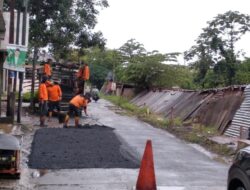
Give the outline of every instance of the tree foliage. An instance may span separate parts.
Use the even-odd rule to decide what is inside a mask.
[[[59,57],[62,57],[71,45],[76,45],[80,46],[87,47],[91,46],[96,43],[104,43],[101,32],[96,33],[92,33],[91,31],[97,23],[96,16],[98,13],[97,7],[107,7],[109,3],[105,0],[69,0],[29,0],[30,26],[30,42],[32,47],[44,47],[50,45],[51,50]],[[84,33],[86,42],[87,40],[87,45],[81,43],[80,38],[81,40]]]
[[[248,15],[242,14],[236,11],[229,11],[215,17],[212,21],[208,22],[208,26],[205,28],[196,41],[196,45],[193,46],[190,50],[185,52],[185,59],[192,62],[189,63],[198,71],[195,80],[195,81],[205,88],[205,82],[207,76],[207,72],[212,68],[215,76],[221,77],[221,81],[219,83],[215,83],[216,86],[221,85],[230,85],[235,83],[234,79],[236,72],[236,68],[238,68],[234,65],[240,62],[236,59],[243,53],[239,51],[236,53],[235,47],[235,43],[240,40],[243,35],[250,30],[250,16]],[[208,73],[208,76],[211,76],[211,73]]]
[[[108,73],[114,71],[116,67],[121,64],[121,57],[117,51],[116,50],[112,50],[100,49],[100,47],[96,46],[96,47],[89,49],[85,53],[85,61],[89,64],[91,71],[90,82],[94,85],[98,87],[100,89],[105,81],[107,77]]]
[[[146,54],[146,50],[142,44],[138,42],[134,39],[129,39],[125,44],[120,47],[118,51],[119,51],[122,57],[123,61],[124,64],[131,63],[135,63],[139,61],[138,59],[141,59]]]
[[[157,51],[147,52],[147,51],[142,44],[133,39],[126,41],[126,43],[117,50],[101,49],[98,46],[94,48],[89,49],[85,53],[84,59],[89,63],[91,70],[91,76],[90,80],[92,84],[100,88],[107,79],[108,74],[114,73],[114,78],[116,82],[119,82],[133,84],[139,88],[143,89],[147,89],[155,87],[164,88],[170,88],[173,86],[179,86],[185,88],[195,88],[192,84],[193,74],[189,67],[165,64],[169,61],[177,61],[177,57],[180,53],[172,53],[162,54]]]
[[[141,88],[148,89],[152,87],[171,87],[175,85],[180,85],[177,80],[174,81],[174,75],[178,76],[179,73],[173,72],[174,68],[165,64],[170,61],[177,62],[177,58],[179,54],[178,52],[162,54],[157,51],[147,52],[143,45],[135,40],[136,39],[131,39],[126,42],[118,51],[120,52],[122,58],[122,62],[119,67],[116,68],[116,75],[118,80],[127,83],[132,83]]]
[[[235,76],[235,82],[238,84],[242,84],[240,85],[246,84],[250,84],[250,58],[247,58],[246,60],[241,63],[242,64],[237,65],[237,70]]]

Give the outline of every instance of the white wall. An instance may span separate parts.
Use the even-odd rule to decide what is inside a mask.
[[[23,18],[23,13],[21,13],[20,18],[19,35],[19,40],[18,44],[15,43],[16,41],[16,37],[17,19],[17,12],[15,12],[14,22],[14,44],[15,44],[21,48],[26,48],[28,47],[29,29],[29,16],[27,13],[26,30],[26,39],[24,47],[20,44],[22,44],[22,33],[23,21],[22,16]],[[5,25],[6,29],[5,36],[4,40],[1,40],[1,45],[0,49],[6,49],[9,44],[9,35],[10,17],[10,12],[4,12],[3,15],[5,21]]]

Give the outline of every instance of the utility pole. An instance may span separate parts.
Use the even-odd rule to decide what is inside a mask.
[[[19,72],[19,87],[18,100],[18,104],[17,121],[19,123],[21,123],[21,116],[22,100],[22,94],[21,96],[22,92],[23,82],[24,74],[23,72]],[[27,14],[28,0],[24,0],[23,3],[23,9],[22,7],[23,13],[23,20],[22,24],[23,22],[22,29],[22,43],[21,43],[24,47],[26,44],[26,30]]]
[[[12,84],[12,80],[11,76],[13,71],[9,70],[8,71],[8,80],[7,97],[7,110],[6,115],[11,117],[13,122],[14,114],[13,116],[14,112],[13,102],[12,98],[13,98],[12,88],[11,90]],[[9,35],[9,44],[14,44],[14,14],[15,0],[10,0],[10,18]]]
[[[20,32],[19,34],[20,28],[20,17],[21,11],[19,7],[18,6],[17,13],[17,17],[16,32],[16,37],[15,44],[18,45],[19,45],[19,40]],[[16,71],[14,71],[14,85],[13,89],[14,93],[16,93],[17,79],[18,72]]]

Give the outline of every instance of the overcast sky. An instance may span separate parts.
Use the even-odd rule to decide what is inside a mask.
[[[143,44],[147,51],[157,50],[162,53],[179,52],[184,52],[196,43],[194,41],[202,31],[202,28],[207,26],[207,21],[211,21],[216,15],[225,13],[230,10],[250,15],[250,0],[108,0],[110,6],[100,11],[98,18],[98,23],[95,29],[102,31],[104,36],[107,40],[107,48],[119,48],[129,39],[134,38],[139,42]],[[237,45],[238,49],[243,49],[250,57],[250,34],[247,34]]]

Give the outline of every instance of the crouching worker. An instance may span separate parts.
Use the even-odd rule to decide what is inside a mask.
[[[75,118],[75,126],[76,128],[79,127],[79,122],[81,114],[81,108],[83,108],[85,115],[88,116],[87,111],[87,104],[91,102],[90,98],[90,94],[86,93],[88,94],[83,95],[79,94],[72,98],[69,103],[69,109],[67,114],[65,118],[64,126],[62,127],[66,128],[71,114],[73,113]]]
[[[47,88],[48,92],[48,96],[49,102],[48,101],[49,112],[49,116],[48,120],[49,122],[52,116],[53,111],[56,110],[58,112],[60,112],[60,103],[62,96],[62,92],[58,82],[56,81],[52,84],[50,84]]]

